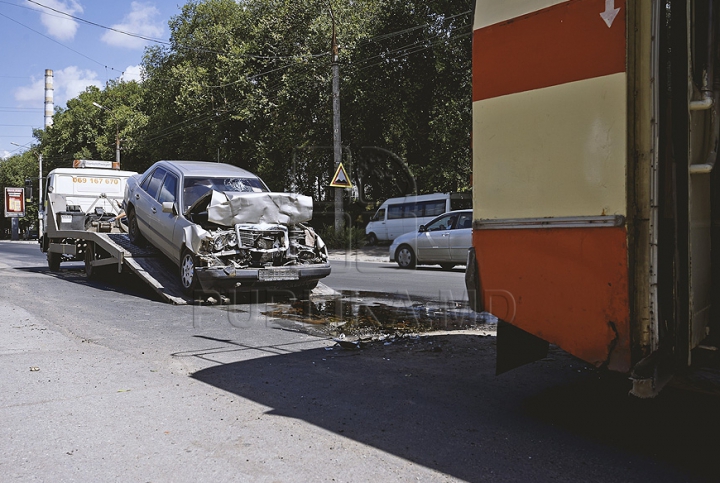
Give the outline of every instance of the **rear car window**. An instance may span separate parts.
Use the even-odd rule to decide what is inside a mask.
[[[163,179],[166,173],[166,170],[162,168],[157,168],[150,179],[147,189],[147,191],[151,198],[156,198]]]

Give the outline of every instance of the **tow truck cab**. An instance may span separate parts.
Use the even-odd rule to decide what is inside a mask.
[[[118,218],[123,214],[122,201],[127,179],[137,172],[120,170],[118,163],[108,161],[86,160],[75,160],[72,168],[56,168],[47,175],[43,211],[43,235],[40,240],[41,250],[48,253],[48,261],[51,269],[57,269],[61,260],[83,260],[84,254],[81,232],[124,232]]]

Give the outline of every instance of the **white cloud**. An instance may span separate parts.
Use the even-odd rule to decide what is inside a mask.
[[[4,150],[3,150],[1,151],[0,152],[0,159],[4,159],[3,160],[8,158],[13,154],[8,151]]]
[[[142,75],[143,73],[142,66],[138,65],[128,66],[123,73],[120,78],[121,80],[126,82],[131,81],[142,82]]]
[[[89,70],[83,70],[79,69],[75,66],[71,66],[61,70],[54,70],[54,77],[53,81],[54,93],[54,101],[55,105],[65,105],[68,100],[76,97],[90,85],[94,85],[102,90],[104,84],[97,79],[97,73]],[[17,102],[23,106],[36,107],[44,107],[44,77],[37,79],[33,78],[31,84],[17,88],[14,93],[14,97]]]
[[[160,11],[151,4],[145,4],[138,2],[132,2],[131,7],[131,12],[124,17],[122,22],[118,24],[112,25],[114,29],[147,37],[155,38],[159,38],[163,35],[164,31],[163,25],[161,20],[157,20],[160,15]],[[127,35],[114,31],[108,31],[101,37],[102,41],[110,45],[132,49],[141,49],[149,42],[140,38]]]
[[[44,8],[34,3],[30,3],[29,5],[40,12],[40,18],[41,22],[46,28],[49,35],[59,40],[70,40],[74,38],[78,28],[78,22],[69,17],[48,8]],[[75,15],[83,13],[83,7],[75,0],[42,0],[42,5],[71,15]]]

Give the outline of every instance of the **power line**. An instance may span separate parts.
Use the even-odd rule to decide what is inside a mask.
[[[173,46],[171,42],[161,39],[149,37],[143,35],[125,31],[112,27],[107,26],[91,21],[82,18],[42,4],[34,0],[27,0],[30,2],[41,7],[55,12],[81,22],[100,28],[143,40],[168,46]],[[177,48],[185,50],[189,50],[202,53],[208,53],[220,55],[246,57],[249,58],[270,60],[273,59],[288,59],[297,57],[297,55],[274,56],[249,54],[242,54],[216,51],[208,49],[191,47],[181,44],[177,44]],[[321,54],[308,54],[311,57],[328,55],[323,53]]]
[[[10,17],[4,14],[0,13],[0,17],[1,16],[41,36],[71,51],[85,58],[106,68],[109,67],[103,63],[92,58],[50,37]],[[118,71],[117,69],[111,68],[113,70]]]
[[[152,42],[161,43],[169,43],[161,39],[158,39],[137,34],[120,30],[113,27],[109,27],[87,20],[40,3],[33,0],[28,0],[29,2],[41,7],[78,21],[84,23],[108,30],[123,34],[132,37]]]

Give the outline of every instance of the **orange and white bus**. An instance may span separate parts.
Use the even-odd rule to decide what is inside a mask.
[[[720,61],[718,57],[720,2],[711,0],[626,1],[622,0],[477,0],[474,16],[473,51],[473,241],[466,278],[471,302],[477,310],[489,311],[501,320],[498,329],[498,373],[544,356],[550,342],[588,363],[632,375],[634,395],[653,396],[673,375],[691,365],[696,348],[710,346],[716,333],[719,267],[720,189],[716,161],[720,136]]]

